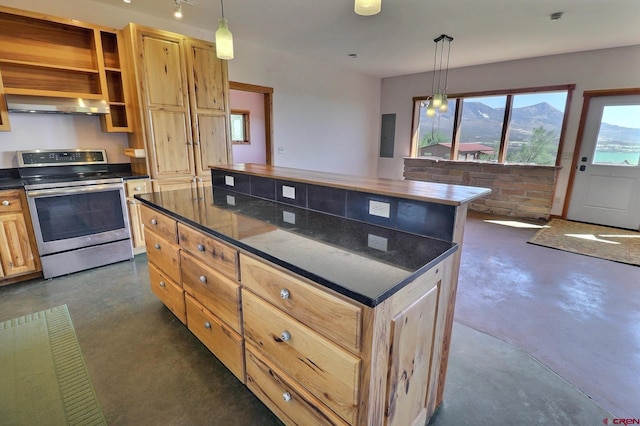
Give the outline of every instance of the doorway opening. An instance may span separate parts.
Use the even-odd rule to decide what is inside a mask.
[[[237,129],[246,137],[233,141],[232,147],[234,163],[254,163],[271,165],[273,161],[272,143],[273,133],[273,88],[269,87],[231,81],[229,81],[229,102],[232,118],[239,118],[232,122],[244,127]]]

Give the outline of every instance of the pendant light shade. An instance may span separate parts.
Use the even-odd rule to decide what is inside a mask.
[[[443,34],[434,40],[436,47],[434,55],[434,68],[433,66],[431,97],[426,112],[427,117],[433,117],[437,113],[444,113],[448,111],[447,87],[449,66],[450,46],[453,38],[445,34]],[[446,63],[444,58],[445,47],[445,43],[447,43],[447,47]]]
[[[233,37],[228,27],[227,19],[224,18],[224,7],[223,0],[221,0],[221,11],[222,17],[218,21],[219,26],[215,34],[216,50],[216,54],[219,59],[230,60],[234,58]]]
[[[381,11],[381,0],[355,0],[355,4],[354,9],[356,14],[364,16],[369,16],[377,14]]]
[[[229,31],[227,19],[221,17],[218,22],[219,26],[215,34],[216,49],[217,57],[220,59],[229,60],[234,58],[233,43],[233,37],[231,32]]]

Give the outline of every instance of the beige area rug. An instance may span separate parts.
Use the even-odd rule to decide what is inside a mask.
[[[528,242],[534,244],[585,255],[640,266],[640,232],[587,224],[559,219],[552,219],[547,225],[535,234]]]
[[[63,305],[58,307],[6,321],[0,323],[0,425],[107,425],[99,405],[84,362],[67,307]]]

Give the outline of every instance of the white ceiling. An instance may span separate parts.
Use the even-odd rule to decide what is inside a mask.
[[[366,17],[356,15],[353,10],[353,0],[225,0],[225,15],[234,38],[343,66],[378,77],[388,77],[432,70],[435,47],[433,39],[443,33],[452,36],[450,64],[451,68],[530,57],[640,44],[640,0],[382,0],[382,11],[377,15]],[[196,0],[194,5],[183,5],[183,24],[215,31],[221,13],[220,2],[216,0]],[[173,19],[174,0],[131,0],[130,5],[120,0],[95,0],[103,3],[152,15]],[[564,11],[564,16],[558,21],[550,21],[549,14]],[[358,59],[349,58],[349,53],[357,53]],[[243,54],[236,49],[236,56]]]

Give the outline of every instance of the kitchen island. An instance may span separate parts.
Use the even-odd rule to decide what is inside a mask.
[[[212,169],[214,190],[200,199],[188,190],[136,195],[142,203],[152,290],[203,343],[286,424],[425,424],[441,402],[459,260],[459,249],[468,201],[488,193],[486,189],[410,183],[414,190],[401,189],[402,181],[360,181],[356,178],[264,166],[225,166]]]

